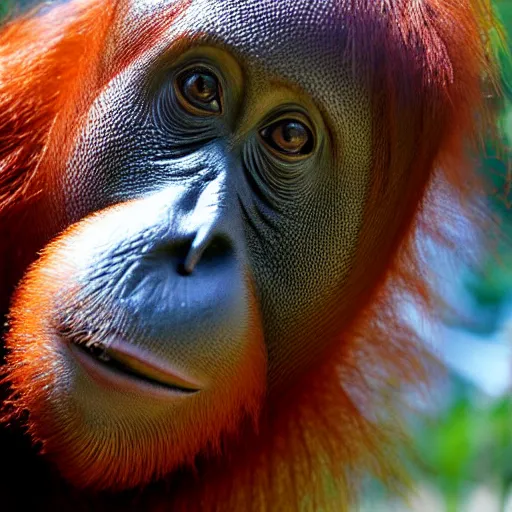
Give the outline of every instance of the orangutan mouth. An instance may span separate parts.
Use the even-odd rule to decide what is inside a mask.
[[[94,339],[94,334],[89,329],[87,338],[82,335],[73,333],[66,329],[60,329],[59,335],[70,347],[79,360],[87,364],[83,365],[89,368],[93,365],[100,366],[99,370],[111,372],[112,377],[121,376],[143,383],[181,393],[194,394],[201,390],[200,385],[185,377],[181,376],[179,372],[167,366],[153,364],[149,355],[135,349],[125,342],[116,337],[113,343],[110,336],[108,345]]]

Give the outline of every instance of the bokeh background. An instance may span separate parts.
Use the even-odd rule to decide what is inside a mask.
[[[512,400],[511,396],[512,342],[512,243],[512,211],[502,193],[489,196],[489,201],[502,226],[502,234],[490,252],[482,252],[475,267],[453,266],[439,267],[439,275],[446,273],[450,278],[450,295],[461,314],[447,314],[441,328],[436,331],[435,338],[447,341],[434,345],[434,353],[447,364],[448,376],[441,388],[431,391],[432,400],[413,408],[410,419],[414,440],[415,458],[410,470],[418,484],[416,493],[399,500],[390,496],[376,483],[370,481],[363,508],[364,512],[512,512]],[[505,96],[500,129],[504,149],[512,146],[512,66],[504,54],[503,59]],[[495,183],[497,190],[504,190],[507,167],[497,155],[495,147],[490,142],[481,157],[482,169]],[[0,0],[0,19],[38,3],[33,0]],[[512,39],[512,0],[494,0],[508,34]]]

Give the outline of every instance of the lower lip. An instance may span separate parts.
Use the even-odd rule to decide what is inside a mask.
[[[183,399],[194,394],[172,389],[156,383],[154,384],[132,377],[97,361],[72,343],[68,344],[71,353],[74,358],[87,374],[101,387],[116,391],[123,393],[130,393],[139,396],[143,394],[147,396],[164,399]]]

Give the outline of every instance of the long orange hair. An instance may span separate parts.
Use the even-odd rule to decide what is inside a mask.
[[[449,223],[453,203],[472,209],[485,187],[475,172],[475,156],[486,134],[494,135],[496,112],[486,99],[489,94],[500,95],[498,64],[490,40],[490,32],[501,33],[489,0],[339,0],[340,16],[347,20],[347,47],[340,48],[365,80],[372,95],[374,120],[374,179],[367,204],[365,225],[373,226],[361,239],[357,257],[369,265],[357,265],[348,284],[356,298],[338,321],[339,340],[320,361],[312,362],[310,371],[278,397],[272,397],[262,416],[258,434],[241,426],[239,438],[225,441],[224,456],[198,462],[194,473],[177,474],[170,484],[152,487],[148,504],[166,510],[238,510],[346,510],[355,498],[364,474],[371,473],[399,489],[407,480],[399,462],[397,447],[403,440],[399,391],[405,385],[426,382],[431,361],[413,327],[402,316],[402,306],[413,299],[424,314],[435,317],[442,303],[433,288],[421,240],[427,240],[456,248],[458,240]],[[118,0],[74,0],[67,5],[11,22],[0,33],[0,231],[12,231],[10,216],[29,211],[29,202],[37,202],[38,195],[52,189],[51,174],[62,165],[76,130],[98,90],[154,41],[165,27],[154,25],[139,33],[122,52],[111,51],[116,26],[122,23],[126,3]],[[187,3],[174,3],[166,22],[171,23]],[[394,225],[392,236],[371,237],[372,232],[386,230],[387,225]],[[18,236],[11,235],[12,244],[18,244]],[[6,265],[0,254],[0,270]]]

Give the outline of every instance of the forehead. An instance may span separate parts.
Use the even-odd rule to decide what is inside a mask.
[[[227,44],[256,57],[270,59],[290,59],[294,61],[300,58],[328,60],[340,64],[342,60],[342,49],[346,40],[346,31],[343,14],[342,3],[338,0],[191,0],[180,2],[173,0],[131,0],[130,5],[133,20],[136,24],[139,17],[152,17],[165,16],[168,11],[182,2],[184,9],[184,18],[182,22],[192,34],[203,33],[218,38]]]
[[[370,98],[358,84],[351,65],[347,59],[347,22],[343,13],[344,2],[337,0],[188,0],[178,22],[170,27],[169,42],[177,35],[185,35],[225,47],[247,66],[262,66],[267,72],[296,84],[308,93],[335,126],[335,132],[350,122],[350,118],[356,115],[360,124],[362,111],[369,117],[370,107]],[[131,0],[130,9],[132,23],[137,24],[144,20],[166,15],[169,9],[177,5],[176,0]]]
[[[193,0],[188,9],[186,15],[191,26],[230,46],[248,58],[253,58],[282,73],[297,79],[310,69],[316,73],[324,70],[326,64],[339,70],[343,63],[341,57],[341,36],[343,32],[338,24],[333,23],[335,11],[332,2],[310,1],[240,0]]]

